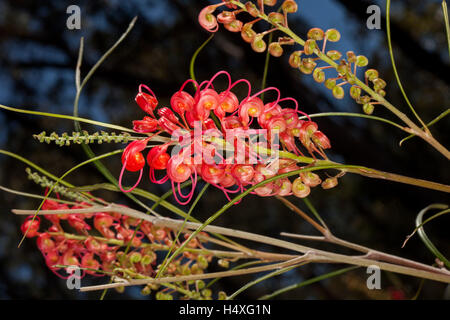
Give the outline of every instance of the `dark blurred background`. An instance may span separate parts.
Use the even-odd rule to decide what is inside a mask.
[[[172,0],[168,1],[144,0],[55,1],[0,0],[0,104],[71,115],[75,91],[74,76],[80,36],[86,37],[82,71],[83,76],[121,34],[136,14],[139,18],[131,34],[107,60],[85,87],[80,102],[80,116],[130,127],[133,119],[142,118],[143,113],[133,102],[139,83],[149,84],[163,105],[167,104],[171,95],[189,77],[188,68],[191,55],[209,35],[197,24],[197,14],[209,1]],[[315,189],[309,197],[336,235],[350,241],[429,264],[435,259],[416,236],[401,250],[405,236],[413,230],[415,217],[419,210],[432,203],[449,201],[446,194],[395,183],[371,179],[349,174],[344,177],[337,188],[330,190]],[[398,69],[409,96],[419,114],[428,122],[449,107],[450,66],[440,1],[394,1],[392,8],[392,34]],[[384,124],[358,118],[317,118],[320,128],[331,138],[332,146],[331,159],[449,184],[450,172],[447,160],[419,139],[412,139],[399,148],[398,143],[404,136],[403,132]],[[302,0],[297,13],[290,18],[290,27],[303,37],[311,27],[340,29],[342,40],[333,47],[343,51],[351,50],[369,57],[371,67],[377,68],[388,83],[388,99],[402,110],[408,111],[394,78],[390,63],[385,34],[384,1]],[[11,208],[36,208],[39,201],[0,192],[0,299],[97,299],[100,293],[83,294],[67,289],[65,283],[48,270],[34,240],[28,240],[19,248],[21,218],[10,213]],[[80,146],[61,147],[39,143],[31,136],[42,131],[61,133],[74,130],[72,122],[0,111],[0,147],[17,153],[58,175],[87,158]],[[265,55],[255,53],[240,37],[222,28],[198,57],[195,70],[198,79],[207,79],[221,69],[229,70],[233,79],[247,78],[258,88],[261,82]],[[406,298],[412,298],[421,280],[382,272],[382,290],[367,291],[365,269],[358,269],[345,275],[292,291],[279,297],[286,299],[390,299],[392,290],[400,290]],[[220,225],[278,237],[280,232],[315,233],[309,225],[274,199],[250,196],[215,222]],[[286,56],[271,59],[267,85],[280,87],[283,96],[296,97],[306,113],[334,111],[361,112],[360,107],[349,99],[338,101],[312,78],[290,68]],[[335,265],[310,265],[295,270],[255,286],[241,294],[239,298],[256,298],[280,288],[342,267]],[[14,189],[42,194],[43,190],[27,179],[23,164],[3,155],[0,159],[0,185]],[[429,236],[444,254],[450,254],[448,230],[449,216],[444,216],[426,226]],[[193,214],[203,221],[227,201],[220,191],[210,189]],[[92,165],[69,176],[68,180],[77,186],[104,182],[103,178]],[[382,30],[366,29],[366,9],[371,3],[382,6]],[[426,281],[419,299],[443,299],[446,288],[444,284]],[[215,288],[230,293],[259,275],[222,279]],[[66,8],[73,3],[81,7],[81,30],[68,30]],[[449,146],[449,117],[434,126],[431,131],[444,145]],[[106,298],[149,299],[140,296],[139,288],[128,288],[122,295],[110,290]],[[169,186],[156,186],[144,181],[140,186],[158,194],[165,192]],[[134,205],[118,194],[99,194],[111,201]],[[120,161],[117,157],[109,160],[106,165],[115,174],[119,175]],[[114,145],[92,145],[97,154],[115,149]],[[392,117],[383,110],[376,108],[375,115]],[[86,278],[82,284],[99,283],[107,279],[92,281]],[[306,210],[302,200],[294,198],[295,203]],[[83,125],[92,132],[100,129]]]

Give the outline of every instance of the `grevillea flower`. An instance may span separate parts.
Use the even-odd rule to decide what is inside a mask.
[[[139,232],[136,228],[140,221],[117,213],[96,212],[88,214],[68,214],[64,222],[58,220],[58,225],[54,224],[55,220],[48,218],[56,214],[48,214],[44,216],[51,225],[46,230],[38,217],[33,220],[33,216],[27,217],[20,228],[24,234],[29,229],[27,234],[29,238],[36,237],[37,248],[41,251],[47,267],[59,277],[66,278],[72,274],[68,271],[65,273],[61,271],[71,266],[81,267],[82,271],[81,278],[87,274],[98,276],[104,276],[106,272],[113,272],[117,268],[126,268],[147,277],[155,276],[156,270],[157,255],[153,250],[154,246],[172,245],[171,241],[176,233],[171,229],[157,227],[146,221],[142,222]],[[44,203],[46,210],[59,210],[87,208],[92,205],[85,203],[81,203],[71,206],[47,199]],[[199,248],[202,243],[195,237],[189,244],[190,248]],[[181,268],[173,268],[165,272],[174,275],[182,274]],[[191,253],[189,259],[197,260],[203,256]],[[121,248],[125,249],[129,244],[131,249],[126,256]],[[101,236],[88,234],[94,230],[98,231]],[[78,233],[77,235],[66,233],[73,229]],[[206,233],[202,233],[203,238]],[[81,220],[82,224],[78,225]]]
[[[289,97],[282,98],[280,90],[273,86],[252,94],[249,80],[242,79],[232,82],[231,77],[226,71],[220,71],[209,80],[198,83],[190,78],[171,96],[170,107],[157,107],[157,99],[149,87],[141,84],[136,100],[141,108],[149,114],[143,120],[133,121],[136,132],[147,133],[158,131],[154,135],[164,132],[173,136],[170,141],[151,148],[147,154],[146,161],[143,152],[152,136],[131,142],[126,148],[122,156],[123,166],[118,184],[125,193],[137,186],[142,176],[142,171],[147,163],[150,170],[150,181],[160,184],[170,181],[177,201],[181,204],[187,204],[192,198],[198,177],[222,190],[228,198],[228,194],[241,191],[276,175],[301,169],[293,159],[271,159],[270,154],[257,152],[259,150],[276,150],[280,147],[294,155],[304,155],[305,150],[301,150],[302,145],[314,159],[318,155],[326,159],[324,150],[331,147],[329,139],[318,129],[318,125],[299,109],[298,101]],[[317,174],[309,172],[301,174],[293,183],[288,178],[279,179],[258,188],[252,193],[262,196],[270,196],[274,195],[306,197],[309,193],[311,188],[321,184],[322,180]],[[139,179],[135,186],[124,191],[121,183],[124,170],[132,172],[140,171]],[[226,76],[229,85],[220,92],[214,88],[213,83],[218,76]],[[241,83],[248,87],[248,94],[240,99],[232,90]],[[275,100],[265,102],[260,98],[261,94],[269,91],[276,93]],[[215,24],[206,18],[216,7],[212,6],[206,8],[201,17],[207,20],[212,29]],[[191,191],[182,194],[180,184],[189,180],[192,182]],[[106,237],[110,237],[111,231],[108,227],[97,228]],[[186,88],[187,84],[192,84],[195,90],[190,94]],[[219,20],[233,19],[228,14],[224,13]],[[308,120],[300,120],[298,115],[305,115]],[[146,89],[151,94],[142,93],[142,87]],[[326,187],[332,186],[326,179]],[[286,107],[287,102],[294,107]]]

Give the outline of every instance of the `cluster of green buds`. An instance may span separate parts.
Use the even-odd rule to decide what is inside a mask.
[[[28,179],[39,185],[44,188],[53,188],[54,192],[64,196],[67,198],[72,199],[78,201],[86,201],[86,197],[81,194],[77,192],[71,191],[67,188],[58,184],[44,176],[39,175],[37,172],[33,172],[30,168],[26,168],[25,172],[26,171]]]
[[[54,132],[49,135],[44,131],[39,134],[32,135],[38,142],[50,144],[52,142],[59,146],[68,146],[72,143],[79,144],[87,144],[98,143],[98,144],[115,142],[113,143],[128,143],[131,139],[131,134],[124,132],[117,134],[114,132],[109,133],[102,131],[91,134],[84,130],[80,132],[73,132],[70,136],[67,132],[60,135]]]
[[[297,50],[290,54],[289,65],[305,74],[312,74],[315,81],[322,83],[330,90],[335,98],[344,99],[345,92],[344,86],[348,84],[350,97],[362,106],[363,111],[367,114],[371,114],[374,109],[374,105],[378,103],[371,96],[362,94],[363,88],[358,84],[357,73],[358,68],[366,67],[369,61],[364,55],[357,55],[352,51],[347,51],[344,57],[338,50],[326,50],[327,43],[340,41],[341,36],[338,30],[334,29],[323,30],[319,28],[313,28],[308,31],[306,41],[295,35],[288,27],[288,15],[298,11],[298,4],[293,0],[284,0],[278,8],[272,8],[277,5],[277,0],[259,0],[255,2],[250,1],[244,2],[233,0],[205,7],[200,13],[199,22],[205,29],[211,32],[217,32],[219,22],[228,30],[234,32],[239,32],[244,40],[249,43],[255,52],[263,52],[268,51],[273,57],[281,57],[284,52],[283,46],[298,44],[302,46],[302,50]],[[384,98],[386,82],[380,78],[377,69],[368,69],[365,73],[365,85]],[[275,31],[285,34],[277,40],[267,44],[263,37]],[[262,32],[257,33],[254,29],[254,24],[261,21],[270,22],[270,28]],[[245,11],[254,19],[245,23],[237,19],[237,15]],[[235,10],[231,11],[224,10],[216,16],[212,15],[217,8],[224,5]],[[326,69],[333,69],[333,75],[326,75]],[[319,61],[325,62],[325,66],[318,66]]]

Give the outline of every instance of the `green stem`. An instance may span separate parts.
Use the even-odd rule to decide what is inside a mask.
[[[390,0],[386,0],[386,28],[388,45],[391,62],[394,73],[396,80],[404,98],[415,117],[416,117],[421,124],[425,131],[426,132],[428,132],[428,129],[426,125],[423,121],[419,116],[415,110],[407,96],[400,79],[399,75],[397,71],[394,55],[393,51],[391,38],[390,21]]]
[[[350,266],[352,267],[348,267],[337,270],[326,274],[315,277],[299,283],[298,284],[294,284],[278,290],[270,294],[265,295],[259,298],[258,300],[268,300],[273,298],[283,293],[299,288],[330,278],[340,275],[355,269],[359,268],[359,266]]]

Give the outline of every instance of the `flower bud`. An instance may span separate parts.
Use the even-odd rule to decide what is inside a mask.
[[[218,265],[224,268],[228,269],[229,267],[229,260],[223,259],[219,259],[218,261]]]
[[[371,100],[371,98],[369,96],[365,95],[363,96],[362,96],[358,99],[358,103],[363,104],[369,103]]]
[[[37,236],[39,234],[38,230],[39,230],[40,223],[40,219],[41,218],[37,217],[33,220],[34,215],[30,215],[21,226],[21,232],[25,234],[26,232],[26,237],[30,238],[33,237]]]
[[[301,56],[303,52],[304,51],[295,51],[290,55],[289,62],[290,66],[294,68],[299,68],[302,62]]]
[[[336,86],[336,80],[334,79],[327,79],[325,82],[326,89],[327,88],[331,90]]]
[[[326,36],[328,41],[335,42],[336,42],[340,40],[341,36],[338,30],[334,29],[328,29],[325,33]]]
[[[309,39],[313,39],[317,41],[323,40],[324,38],[324,32],[322,29],[318,28],[313,28],[308,31],[307,36]]]
[[[353,51],[349,51],[345,54],[347,55],[347,59],[348,63],[355,63],[357,60],[355,53]]]
[[[298,7],[297,3],[293,0],[285,0],[282,5],[282,10],[287,13],[293,13],[297,12],[298,8]]]
[[[384,89],[386,87],[386,83],[383,79],[379,78],[376,78],[372,80],[373,84],[374,84],[374,88],[376,91],[380,89]]]
[[[211,289],[207,288],[205,290],[204,288],[201,292],[201,294],[204,295],[202,296],[206,298],[211,297],[212,293]]]
[[[356,86],[352,86],[350,89],[350,95],[353,99],[357,100],[360,96],[361,92],[361,88]]]
[[[321,83],[325,81],[325,74],[323,70],[319,68],[316,68],[313,73],[313,77],[316,82]]]
[[[338,179],[335,177],[331,177],[333,178],[329,178],[325,179],[321,186],[322,186],[323,189],[330,189],[335,187],[338,183]]]
[[[270,54],[275,57],[280,57],[283,53],[283,49],[279,43],[277,42],[272,42],[271,44],[270,42],[268,49]]]
[[[265,51],[266,49],[266,44],[264,40],[262,35],[258,34],[253,39],[251,45],[252,49],[256,52],[258,52],[260,53]]]
[[[217,21],[220,23],[227,24],[232,22],[237,19],[236,18],[234,13],[229,11],[222,11],[221,13],[217,15]]]
[[[339,51],[335,50],[331,50],[327,52],[326,55],[333,60],[339,60],[342,56],[342,55]]]
[[[245,3],[245,8],[248,13],[252,16],[257,18],[260,13],[259,9],[257,8],[255,4],[249,1]]]
[[[377,70],[373,69],[369,69],[365,71],[365,76],[369,81],[373,81],[374,79],[378,78],[379,74]]]
[[[139,263],[142,259],[142,255],[138,252],[133,252],[129,254],[129,258],[131,263]]]
[[[304,198],[308,196],[310,193],[310,187],[306,186],[308,185],[303,184],[301,177],[299,177],[295,179],[292,185],[292,191],[294,195],[300,198]]]
[[[335,98],[339,99],[343,99],[345,94],[345,92],[343,88],[341,87],[343,86],[336,86],[332,89],[332,93]]]
[[[273,24],[283,24],[284,22],[284,15],[280,13],[276,12],[272,12],[268,14],[268,20]]]
[[[358,57],[357,55],[356,61],[356,65],[359,67],[364,67],[368,65],[368,61],[367,57],[363,56],[364,55],[359,55]]]
[[[302,172],[301,171],[300,176],[304,184],[310,187],[314,187],[320,184],[321,184],[322,181],[320,177],[316,174],[312,172]]]
[[[151,289],[148,285],[146,286],[141,290],[141,294],[145,296],[149,295],[151,293]]]
[[[205,282],[202,280],[197,280],[195,281],[196,287],[200,290],[201,290],[205,288]]]
[[[363,110],[365,114],[371,115],[373,113],[374,109],[374,105],[370,103],[365,103],[363,106]]]
[[[313,39],[309,39],[305,42],[304,47],[304,51],[306,55],[312,55],[317,47],[316,41]]]
[[[241,36],[245,42],[251,43],[253,39],[256,35],[256,32],[252,29],[253,25],[252,23],[247,23],[243,25],[241,31]]]
[[[205,269],[208,267],[208,261],[206,257],[202,255],[199,255],[197,258],[197,264],[199,268],[204,270]]]
[[[277,0],[264,0],[264,5],[270,6],[274,6],[276,4]]]
[[[235,20],[229,23],[224,24],[225,29],[226,29],[231,32],[240,32],[242,29],[243,24],[242,21],[238,20]]]

